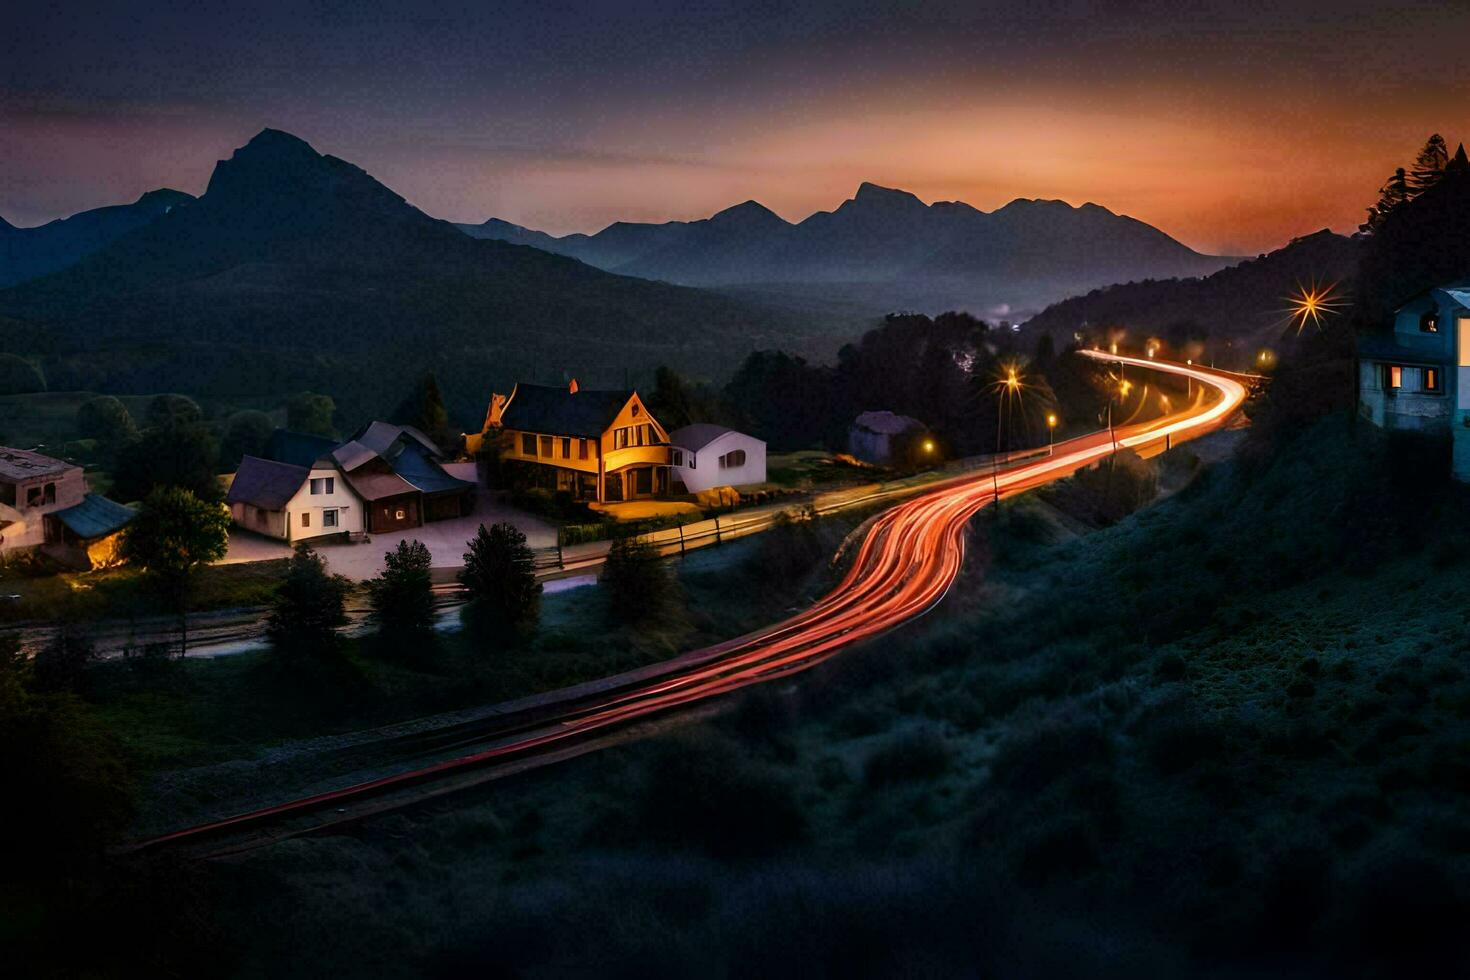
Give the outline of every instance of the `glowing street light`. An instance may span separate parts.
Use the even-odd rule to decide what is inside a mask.
[[[1058,424],[1058,419],[1056,413],[1048,413],[1046,420],[1049,438],[1049,456],[1054,452],[1054,440],[1055,430]]]
[[[1287,322],[1294,326],[1299,335],[1309,324],[1321,331],[1326,317],[1337,315],[1347,304],[1337,292],[1339,283],[1322,284],[1315,281],[1306,287],[1298,283],[1296,292],[1288,297]]]
[[[922,444],[922,448],[925,453],[932,453],[936,447],[933,441],[926,439]]]
[[[1004,366],[1004,373],[993,385],[998,401],[996,448],[993,460],[993,490],[998,514],[999,508],[999,500],[998,473],[1001,448],[1002,426],[1007,402],[1018,397],[1025,386],[1024,381],[1015,362]]]

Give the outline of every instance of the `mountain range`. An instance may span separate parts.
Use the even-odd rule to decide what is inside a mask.
[[[890,308],[913,296],[953,297],[957,289],[969,291],[972,309],[1042,304],[1102,285],[1135,280],[1206,275],[1239,260],[1200,254],[1150,225],[1090,203],[1075,207],[1061,201],[1019,199],[989,213],[960,202],[925,203],[909,192],[863,183],[851,198],[832,211],[821,211],[793,224],[752,199],[698,221],[653,223],[616,222],[596,234],[557,237],[494,218],[480,224],[457,225],[470,236],[512,242],[576,258],[607,271],[688,285],[718,287],[765,285],[840,291],[859,284],[867,295],[892,297]]]
[[[192,195],[166,188],[146,193],[132,204],[109,206],[89,210],[33,228],[16,228],[0,217],[0,288],[38,277],[69,266],[104,247],[124,234],[149,223],[172,208],[193,201]]]
[[[436,370],[459,418],[477,422],[492,389],[504,391],[517,379],[561,380],[574,374],[585,384],[615,385],[664,362],[695,374],[725,374],[755,347],[802,346],[817,328],[804,317],[705,291],[614,275],[573,259],[500,241],[477,240],[420,211],[359,168],[280,131],[265,130],[216,166],[203,196],[168,209],[59,271],[0,291],[0,313],[35,325],[0,342],[13,352],[42,357],[54,387],[253,394],[322,388],[364,413],[392,406],[423,370]]]

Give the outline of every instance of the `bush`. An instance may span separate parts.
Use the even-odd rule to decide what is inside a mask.
[[[146,411],[146,419],[148,426],[156,428],[164,428],[194,424],[203,421],[203,413],[198,404],[191,398],[178,394],[159,394],[149,401]]]
[[[421,642],[433,634],[434,606],[430,573],[432,558],[427,547],[417,540],[400,542],[395,550],[386,553],[384,557],[384,572],[366,584],[374,621],[382,639],[396,643]]]
[[[764,857],[802,838],[806,821],[797,800],[795,784],[775,769],[752,761],[740,745],[727,739],[707,734],[700,736],[683,735],[656,745],[646,767],[644,791],[640,795],[641,816],[638,823],[654,841],[673,846],[691,847],[724,859]]]
[[[114,452],[124,445],[133,441],[138,437],[138,429],[130,414],[120,400],[111,396],[100,396],[86,401],[78,408],[76,416],[76,428],[80,438],[96,440],[103,452]]]
[[[308,392],[303,392],[291,397],[286,404],[287,428],[295,432],[332,438],[336,435],[333,419],[336,407],[333,399],[325,395]]]
[[[346,578],[328,573],[324,561],[306,542],[297,547],[290,561],[267,622],[267,635],[275,651],[293,661],[319,659],[331,656],[337,651],[338,641],[336,629],[346,623],[345,601],[350,585]]]
[[[83,686],[85,668],[96,658],[95,649],[90,637],[71,623],[64,622],[58,629],[54,638],[37,652],[32,665],[33,677],[37,689],[46,692],[64,692],[81,693]]]
[[[482,523],[474,539],[467,542],[468,551],[464,555],[464,566],[457,578],[471,596],[471,615],[484,627],[523,636],[534,630],[538,619],[542,586],[536,579],[534,552],[529,548],[525,534],[509,523],[501,522],[487,529]]]
[[[615,623],[632,624],[648,623],[665,618],[676,603],[676,585],[666,563],[659,556],[653,546],[641,538],[627,537],[614,541],[601,573],[600,581],[607,594],[609,616]]]
[[[935,730],[927,728],[895,737],[869,755],[864,764],[864,779],[870,787],[937,778],[948,771],[953,761],[953,752],[947,740]]]

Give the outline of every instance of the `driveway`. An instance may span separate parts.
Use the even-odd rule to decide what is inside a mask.
[[[382,571],[384,553],[394,549],[403,540],[419,540],[429,548],[435,568],[458,568],[462,566],[466,544],[476,533],[480,524],[510,523],[523,532],[532,548],[556,547],[557,528],[545,520],[501,503],[482,491],[477,499],[475,512],[469,517],[431,522],[401,533],[369,535],[370,541],[358,544],[337,541],[317,544],[317,549],[333,572],[358,581],[372,578]],[[285,543],[232,528],[229,551],[223,562],[230,563],[288,557],[292,551]]]

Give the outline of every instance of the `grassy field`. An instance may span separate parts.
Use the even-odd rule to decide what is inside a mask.
[[[19,568],[0,570],[0,593],[21,595],[20,601],[0,606],[0,621],[84,622],[106,618],[113,619],[165,615],[170,609],[141,570],[126,567],[88,572],[33,575],[23,574]],[[200,567],[193,577],[188,604],[192,611],[255,607],[268,604],[277,590],[286,562],[281,560]]]
[[[440,712],[511,699],[642,666],[776,620],[829,579],[825,560],[857,518],[824,521],[809,543],[794,549],[804,573],[774,586],[763,572],[777,551],[788,562],[794,550],[778,532],[694,553],[672,564],[680,596],[677,612],[657,623],[636,628],[609,626],[603,590],[587,587],[544,595],[541,627],[524,647],[495,647],[468,630],[441,633],[430,648],[408,656],[380,649],[372,638],[347,640],[343,660],[312,670],[289,670],[267,653],[162,664],[105,663],[90,670],[88,698],[127,745],[143,772],[256,757],[264,750],[285,740],[361,729]]]
[[[1264,467],[1218,466],[1166,501],[1094,534],[1065,533],[1045,503],[1025,502],[975,529],[966,574],[941,610],[913,628],[870,644],[781,689],[756,689],[719,720],[374,822],[349,836],[289,842],[217,871],[204,887],[225,923],[210,951],[249,975],[310,975],[344,967],[381,975],[733,975],[752,962],[777,975],[1314,977],[1464,975],[1463,921],[1470,908],[1470,689],[1464,492],[1415,471],[1394,448],[1334,420]]]

